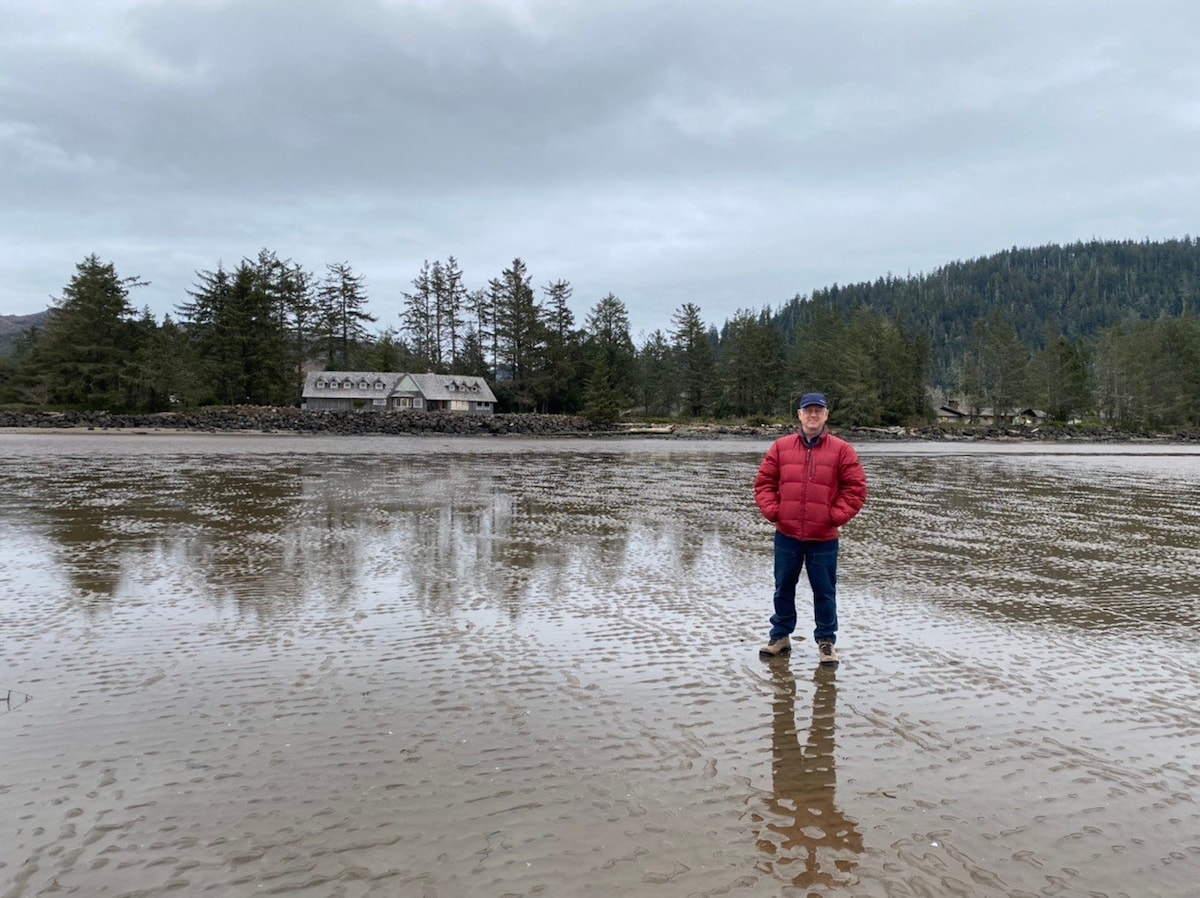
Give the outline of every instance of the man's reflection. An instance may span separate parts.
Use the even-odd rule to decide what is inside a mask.
[[[762,869],[801,887],[842,884],[853,881],[854,856],[863,851],[863,838],[856,821],[844,815],[835,804],[835,752],[836,667],[820,666],[815,672],[812,708],[805,741],[801,741],[796,719],[796,680],[785,659],[770,664],[775,693],[773,704],[772,767],[773,795],[767,800],[769,815],[759,834],[758,847],[771,858],[763,862]]]

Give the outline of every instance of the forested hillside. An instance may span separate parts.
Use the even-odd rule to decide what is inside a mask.
[[[979,323],[998,319],[1010,323],[1021,345],[1032,354],[1046,349],[1048,339],[1060,336],[1072,342],[1094,341],[1109,328],[1194,314],[1200,306],[1200,239],[1185,238],[1163,242],[1093,242],[1010,249],[984,258],[947,264],[929,274],[899,278],[888,275],[873,282],[825,288],[806,298],[796,297],[779,310],[776,320],[784,333],[792,333],[811,320],[815,310],[828,306],[845,312],[860,307],[928,336],[930,352],[929,382],[950,389],[961,387],[959,374],[964,357],[974,349]]]
[[[49,317],[49,310],[27,315],[12,315],[0,314],[0,357],[12,355],[19,351],[19,347],[22,342],[31,339],[30,334],[44,326]]]

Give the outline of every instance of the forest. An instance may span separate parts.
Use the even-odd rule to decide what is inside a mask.
[[[306,370],[445,372],[483,376],[493,384],[501,412],[579,413],[595,419],[776,419],[790,416],[797,393],[816,388],[830,394],[834,423],[846,426],[914,425],[931,421],[937,405],[952,398],[969,411],[1034,407],[1056,422],[1084,421],[1117,427],[1165,429],[1200,425],[1200,326],[1195,315],[1200,287],[1200,241],[1187,237],[1166,241],[1099,241],[1006,250],[984,258],[950,263],[933,272],[823,289],[771,306],[745,307],[720,324],[705,321],[700,307],[686,302],[674,311],[668,331],[656,330],[634,344],[625,302],[611,293],[595,301],[579,323],[571,309],[572,285],[564,280],[537,285],[521,257],[479,287],[470,284],[455,258],[426,262],[414,274],[395,321],[381,322],[371,313],[366,279],[344,261],[316,274],[266,249],[232,267],[196,272],[193,288],[162,321],[133,304],[140,278],[120,275],[112,263],[91,255],[77,264],[45,322],[18,335],[0,361],[0,403],[8,407],[146,412],[214,405],[297,405]]]

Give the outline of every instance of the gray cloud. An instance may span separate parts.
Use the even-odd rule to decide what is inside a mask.
[[[79,260],[92,251],[153,283],[134,298],[161,314],[181,301],[196,272],[270,248],[315,270],[345,259],[367,278],[380,324],[394,323],[400,297],[423,260],[457,256],[472,284],[482,285],[519,254],[539,282],[572,280],[578,317],[610,290],[628,302],[635,329],[666,327],[680,302],[697,302],[711,323],[829,284],[918,271],[1011,246],[1092,238],[1165,238],[1195,232],[1200,184],[1191,162],[1200,147],[1200,73],[1189,43],[1200,22],[1200,9],[1186,2],[1092,2],[975,4],[914,0],[826,3],[433,0],[331,4],[309,0],[112,0],[85,10],[63,0],[8,0],[0,15],[0,312],[34,312],[66,283]]]

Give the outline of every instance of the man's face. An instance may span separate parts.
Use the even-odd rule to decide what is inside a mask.
[[[804,436],[810,439],[820,433],[825,426],[828,416],[828,409],[819,405],[810,405],[798,410],[798,416]]]

